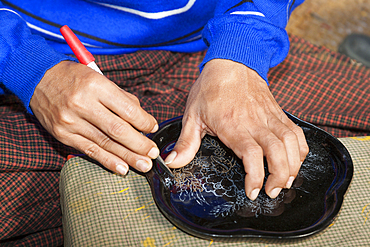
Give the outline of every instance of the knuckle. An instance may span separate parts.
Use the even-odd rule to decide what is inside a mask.
[[[129,119],[134,119],[136,118],[138,113],[137,108],[137,106],[133,104],[129,104],[129,103],[124,107],[124,111],[126,115]]]
[[[63,125],[73,125],[75,121],[73,119],[69,113],[67,111],[63,110],[61,111],[60,111],[58,116],[59,122]]]
[[[285,142],[290,142],[297,141],[297,137],[296,133],[290,130],[287,130],[283,132],[282,135],[282,140]]]
[[[298,140],[299,139],[305,139],[305,135],[304,132],[302,128],[296,125],[294,125],[292,129],[295,134],[296,134]]]
[[[106,150],[108,149],[111,143],[112,143],[110,138],[106,136],[104,137],[103,137],[99,140],[98,145],[102,148]]]
[[[272,150],[272,152],[277,152],[279,150],[283,150],[285,148],[284,144],[281,140],[277,139],[272,139],[274,140],[270,140],[268,145],[270,150]]]
[[[77,88],[76,88],[69,93],[68,98],[66,101],[67,106],[71,108],[78,109],[84,109],[88,107],[89,106],[88,102],[86,98],[87,93],[99,92],[103,92],[101,88],[99,88],[100,85],[94,76],[95,73],[88,73],[86,74],[85,74],[83,79],[80,79],[73,83],[79,85],[83,85]]]
[[[97,72],[96,74],[93,70],[89,70],[89,72],[87,73],[85,73],[85,75],[83,79],[83,82],[86,87],[92,89],[97,89],[95,88],[100,86],[99,80],[98,82],[97,78]]]
[[[92,158],[95,159],[99,156],[100,148],[95,144],[91,144],[87,146],[82,150],[86,155],[87,155]]]
[[[121,123],[117,123],[117,122],[113,124],[108,128],[108,134],[114,138],[120,137],[124,135],[124,134],[127,130],[127,128]]]
[[[253,160],[261,158],[263,156],[263,152],[262,148],[258,145],[249,144],[251,145],[247,145],[246,154],[245,156],[247,160],[253,159]]]
[[[81,92],[77,91],[69,96],[66,105],[67,103],[67,107],[73,109],[80,109],[82,105],[83,99],[83,97]]]
[[[300,154],[305,157],[309,152],[309,148],[307,144],[306,139],[304,134],[303,129],[296,125],[295,124],[295,128],[293,130],[296,134],[298,138],[300,141]]]
[[[296,134],[297,136],[301,136],[304,137],[304,134],[303,129],[295,124],[293,124],[292,129]]]
[[[64,138],[65,134],[65,132],[61,126],[59,125],[55,125],[55,124],[51,126],[51,131],[56,138],[59,139]]]

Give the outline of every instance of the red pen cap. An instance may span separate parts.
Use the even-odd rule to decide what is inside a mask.
[[[80,63],[87,65],[91,62],[95,61],[95,59],[93,56],[85,47],[73,32],[67,25],[66,25],[61,28],[60,27],[60,31],[73,52],[76,56]]]

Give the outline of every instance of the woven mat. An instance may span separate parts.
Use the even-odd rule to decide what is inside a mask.
[[[353,137],[340,139],[350,152],[354,165],[354,176],[340,212],[333,224],[323,231],[311,237],[289,241],[258,239],[247,239],[243,242],[233,243],[225,243],[200,239],[187,234],[178,229],[164,218],[154,203],[146,178],[131,171],[126,177],[114,174],[80,157],[76,157],[68,161],[62,170],[60,184],[60,188],[63,216],[63,227],[66,246],[142,246],[146,247],[161,246],[262,246],[329,246],[370,246],[370,137]]]

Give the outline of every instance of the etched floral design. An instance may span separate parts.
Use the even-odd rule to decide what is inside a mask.
[[[175,179],[172,186],[172,191],[177,198],[184,203],[188,203],[193,200],[199,205],[209,205],[209,215],[216,217],[224,217],[236,214],[243,217],[249,217],[261,215],[280,215],[284,210],[284,203],[286,196],[289,191],[283,191],[277,198],[273,199],[269,198],[266,194],[262,193],[255,201],[251,201],[245,194],[244,185],[245,172],[241,160],[237,157],[229,150],[213,137],[207,136],[202,140],[202,147],[191,163],[182,168],[174,170]],[[206,198],[219,198],[222,203],[215,205]]]

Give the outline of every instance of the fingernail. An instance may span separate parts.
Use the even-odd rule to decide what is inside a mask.
[[[151,131],[151,133],[153,133],[157,131],[158,131],[159,127],[157,123]]]
[[[260,190],[259,189],[256,189],[252,190],[249,196],[249,199],[253,201],[258,197]]]
[[[167,157],[165,161],[166,166],[167,165],[172,163],[176,157],[177,156],[177,152],[176,151],[172,151]]]
[[[156,159],[159,155],[160,152],[158,148],[154,147],[149,151],[148,156],[152,159]]]
[[[294,181],[295,177],[294,176],[290,176],[286,184],[286,188],[289,189],[290,189]]]
[[[124,175],[126,175],[128,171],[128,168],[126,166],[119,164],[116,166],[116,170],[119,174]]]
[[[148,172],[150,169],[151,168],[147,161],[143,160],[139,160],[136,162],[136,166],[140,171],[144,172]]]
[[[278,196],[282,188],[273,188],[275,189],[271,190],[269,194],[270,198],[274,199],[275,198]]]

